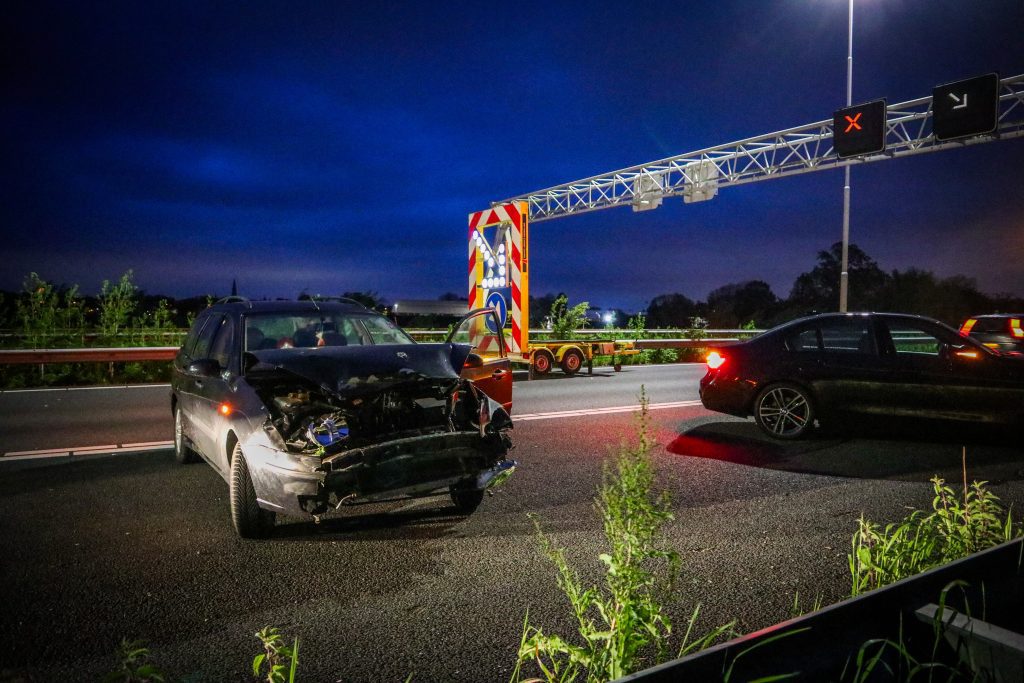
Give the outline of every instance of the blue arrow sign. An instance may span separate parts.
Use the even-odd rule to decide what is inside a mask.
[[[497,314],[501,330],[506,325],[508,310],[506,300],[501,291],[492,291],[488,296],[485,303],[486,307],[494,308]],[[488,329],[495,334],[499,334],[499,329],[495,329],[493,318],[488,315],[486,322]]]

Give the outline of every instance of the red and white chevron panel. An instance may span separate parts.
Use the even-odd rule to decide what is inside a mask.
[[[485,263],[477,247],[476,233],[486,240],[485,229],[507,224],[508,230],[505,241],[508,250],[507,269],[507,282],[511,292],[511,300],[509,304],[512,332],[510,349],[511,353],[522,354],[526,347],[528,334],[528,323],[523,322],[524,300],[528,295],[526,273],[526,227],[528,220],[528,205],[524,202],[513,202],[470,214],[469,218],[468,251],[468,297],[470,310],[485,305],[489,290],[484,287]]]

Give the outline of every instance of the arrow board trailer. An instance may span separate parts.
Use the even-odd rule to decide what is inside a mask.
[[[468,305],[470,310],[484,306],[495,310],[503,332],[509,329],[510,335],[501,334],[493,325],[475,328],[471,341],[478,354],[485,357],[500,354],[503,347],[511,360],[531,365],[531,373],[546,374],[557,363],[568,376],[577,373],[585,362],[592,373],[594,355],[612,355],[616,370],[620,369],[618,356],[633,354],[632,343],[612,340],[555,340],[531,343],[529,336],[529,276],[528,239],[529,209],[526,201],[512,201],[470,214],[468,220]]]

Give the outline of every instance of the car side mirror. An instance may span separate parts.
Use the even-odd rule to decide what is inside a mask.
[[[464,363],[464,368],[479,368],[483,366],[483,359],[479,355],[474,353],[470,353],[467,357]]]
[[[211,358],[207,358],[194,361],[187,366],[187,370],[188,374],[205,377],[210,377],[219,373],[221,369],[220,363],[215,359]]]
[[[953,344],[945,343],[940,348],[940,358],[947,360],[956,360],[967,361],[978,360],[980,355],[978,351],[964,344]]]

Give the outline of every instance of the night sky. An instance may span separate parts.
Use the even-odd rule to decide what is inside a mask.
[[[141,289],[173,296],[228,292],[233,278],[250,298],[372,289],[388,299],[465,295],[466,215],[500,199],[632,165],[829,118],[845,102],[846,0],[751,0],[546,3],[341,2],[312,3],[17,2],[5,5],[0,112],[4,133],[0,289],[15,290],[30,270],[56,283],[79,283],[87,293],[131,267]],[[572,299],[636,310],[660,293],[681,292],[697,300],[726,283],[762,278],[785,297],[797,275],[813,267],[816,253],[841,238],[842,173],[840,169],[728,188],[701,205],[668,199],[660,210],[637,214],[620,208],[534,224],[531,243],[532,294],[565,291]],[[1024,140],[1018,139],[854,167],[851,239],[887,270],[915,267],[976,278],[982,291],[1024,294]],[[890,104],[928,95],[936,84],[993,71],[1008,76],[1024,73],[1024,0],[857,0],[854,23],[854,102],[886,97]]]

